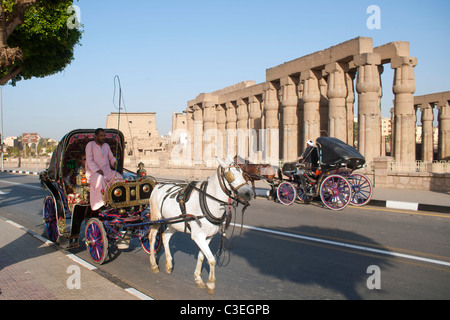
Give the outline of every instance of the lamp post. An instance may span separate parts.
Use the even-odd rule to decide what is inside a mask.
[[[4,162],[3,143],[4,139],[3,128],[3,111],[2,94],[2,86],[0,86],[0,104],[1,122],[1,126],[2,128],[0,141],[1,151],[1,156],[2,172],[4,169]]]

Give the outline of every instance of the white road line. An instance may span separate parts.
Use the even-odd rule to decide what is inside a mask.
[[[0,181],[1,182],[9,184],[17,185],[22,186],[28,188],[40,190],[45,190],[41,187],[31,186],[31,185],[20,183],[13,182],[9,181],[1,180]]]
[[[98,268],[84,260],[73,254],[66,254],[66,256],[75,262],[85,267],[90,270],[94,270]]]
[[[133,288],[128,288],[124,290],[126,291],[133,295],[142,300],[154,300],[154,299]]]
[[[293,238],[328,244],[338,246],[359,250],[381,254],[391,256],[399,257],[412,260],[421,261],[434,264],[450,267],[450,262],[427,258],[406,254],[373,248],[345,243],[306,236],[278,231],[264,228],[250,226],[244,225],[243,228],[256,231],[267,233],[280,235]]]

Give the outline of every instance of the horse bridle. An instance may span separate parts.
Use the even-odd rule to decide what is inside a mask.
[[[221,166],[218,167],[217,171],[219,183],[221,187],[225,194],[230,197],[233,191],[237,197],[237,192],[242,186],[247,184],[247,182],[246,181],[238,186],[237,187],[233,187],[232,183],[234,182],[236,178],[230,169],[233,168],[238,168],[242,170],[237,164],[233,164],[228,166],[224,168]],[[224,180],[226,180],[230,186],[231,190],[228,189],[226,185]],[[227,170],[228,168],[228,171],[224,171]]]

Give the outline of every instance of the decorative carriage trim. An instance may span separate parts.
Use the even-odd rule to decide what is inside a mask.
[[[153,178],[148,178],[132,182],[128,181],[123,181],[117,182],[110,186],[109,190],[104,196],[105,203],[114,208],[119,208],[146,205],[149,203],[149,199],[152,191],[156,185],[157,181]]]

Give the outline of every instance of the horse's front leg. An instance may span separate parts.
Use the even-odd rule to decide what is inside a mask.
[[[150,263],[151,269],[154,273],[158,273],[159,271],[158,265],[156,261],[156,255],[155,250],[150,250]],[[159,228],[151,227],[149,235],[150,248],[154,248],[156,241],[156,236],[158,232]]]
[[[202,251],[200,249],[199,252],[196,267],[194,272],[194,276],[195,282],[198,288],[205,288],[205,285],[202,279],[201,274],[202,267],[204,259],[204,255]]]
[[[210,294],[214,294],[215,288],[215,269],[216,261],[209,247],[209,244],[212,238],[207,238],[202,235],[193,237],[193,239],[199,247],[200,249],[197,262],[196,268],[194,274],[194,276],[197,287],[202,288],[206,287],[201,277],[201,273],[202,265],[205,255],[210,266],[210,270],[207,284],[206,285],[207,292]]]

